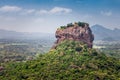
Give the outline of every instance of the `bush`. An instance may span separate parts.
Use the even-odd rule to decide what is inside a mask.
[[[60,29],[66,29],[66,26],[60,26]]]
[[[75,26],[71,23],[67,24],[67,27],[70,27]]]
[[[83,22],[78,22],[78,24],[80,27],[84,27],[85,25],[85,23]]]
[[[82,47],[77,47],[74,49],[78,52],[80,52],[82,49]]]

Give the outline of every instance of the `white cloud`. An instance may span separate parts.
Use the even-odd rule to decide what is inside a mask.
[[[5,6],[0,7],[0,12],[7,12],[5,13],[10,12],[18,12],[19,10],[19,13],[17,14],[23,15],[34,14],[32,15],[36,14],[38,15],[51,14],[66,14],[72,12],[72,9],[61,7],[53,7],[53,8],[48,10],[44,9],[39,10],[33,9],[26,9],[16,6],[5,5]]]
[[[28,9],[30,10],[26,10],[26,13],[30,14],[35,12],[35,9]]]
[[[23,9],[20,14],[23,15],[33,14],[37,11],[34,9]]]
[[[58,13],[68,13],[72,12],[72,9],[65,8],[61,7],[54,7],[54,8],[49,11],[49,12],[53,14]]]
[[[35,12],[37,13],[35,14],[48,14],[50,12],[46,10],[40,10]]]
[[[60,7],[55,7],[49,10],[45,10],[45,9],[37,11],[36,13],[39,14],[66,14],[72,12],[72,9]]]
[[[101,11],[101,14],[105,16],[111,16],[112,14],[112,12],[110,11]]]
[[[5,12],[16,12],[22,10],[22,8],[16,6],[12,6],[6,5],[1,7],[0,6],[0,11]]]

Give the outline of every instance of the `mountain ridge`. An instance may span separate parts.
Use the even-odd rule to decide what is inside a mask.
[[[95,40],[104,40],[108,41],[115,40],[120,40],[120,29],[116,28],[112,30],[112,29],[107,28],[101,25],[96,24],[96,25],[91,26],[92,31],[95,37]]]
[[[0,39],[24,39],[37,38],[43,38],[52,37],[53,33],[48,33],[34,32],[30,32],[32,33],[28,32],[20,32],[9,30],[0,29]]]
[[[102,40],[111,41],[114,40],[112,41],[120,40],[120,29],[118,28],[110,29],[98,24],[94,24],[96,25],[91,26],[91,29],[95,37],[95,40]],[[34,32],[36,33],[32,32],[31,33],[27,32],[20,32],[9,30],[0,29],[0,39],[6,38],[4,39],[15,38],[19,38],[17,39],[24,38],[29,38],[29,39],[33,36],[35,38],[39,37],[37,38],[45,37],[43,38],[48,37],[52,37],[55,41],[54,34],[52,33],[48,33]]]

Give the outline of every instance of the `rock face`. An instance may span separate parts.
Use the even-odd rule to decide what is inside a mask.
[[[71,24],[73,23],[71,23],[66,26],[61,26],[61,28],[58,28],[55,34],[55,35],[57,39],[54,46],[52,47],[55,48],[56,48],[57,44],[59,44],[61,41],[68,40],[80,41],[86,44],[88,44],[86,45],[90,48],[92,48],[93,44],[94,37],[88,23],[79,22],[77,23]]]

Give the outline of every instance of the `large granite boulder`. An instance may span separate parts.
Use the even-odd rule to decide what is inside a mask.
[[[58,44],[63,41],[65,40],[69,40],[80,41],[86,44],[87,44],[88,48],[92,48],[93,44],[94,37],[88,23],[78,22],[78,23],[71,24],[73,23],[71,23],[66,26],[62,26],[59,28],[57,30],[55,34],[55,35],[57,39],[53,47],[54,48],[56,48],[57,44]]]

